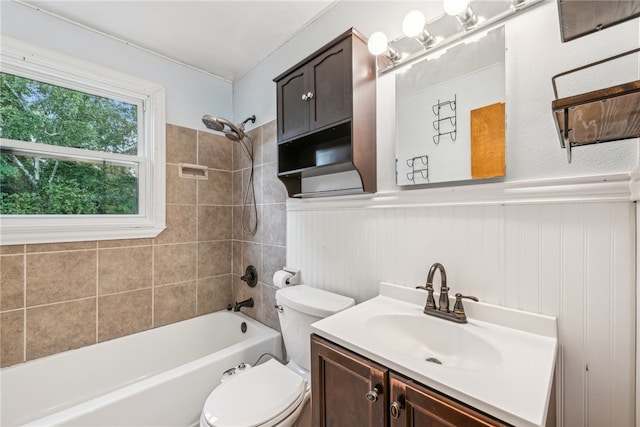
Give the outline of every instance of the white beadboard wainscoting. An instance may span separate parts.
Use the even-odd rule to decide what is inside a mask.
[[[380,280],[410,286],[424,285],[430,265],[439,261],[445,266],[451,295],[458,292],[479,297],[481,301],[557,317],[560,341],[555,384],[556,426],[631,426],[635,425],[636,315],[636,225],[637,175],[621,174],[613,176],[514,183],[488,184],[406,191],[369,196],[289,201],[287,207],[287,266],[301,269],[303,283],[350,296],[361,302],[376,295]]]

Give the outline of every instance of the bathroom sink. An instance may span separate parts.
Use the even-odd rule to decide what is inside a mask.
[[[489,368],[498,364],[500,360],[500,355],[496,348],[473,332],[479,326],[472,324],[459,324],[421,314],[384,314],[370,317],[366,323],[367,330],[371,337],[394,350],[414,358],[446,368],[472,369],[480,369]]]
[[[311,325],[312,332],[334,343],[380,364],[388,369],[513,425],[531,427],[545,425],[553,377],[558,340],[556,318],[473,301],[464,302],[468,323],[461,324],[422,313],[426,298],[425,291],[388,283],[381,283],[379,295]]]

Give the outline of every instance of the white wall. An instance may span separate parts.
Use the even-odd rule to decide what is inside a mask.
[[[167,108],[167,122],[192,128],[204,129],[200,118],[205,114],[212,114],[230,118],[232,114],[232,84],[207,74],[193,70],[129,46],[123,43],[11,1],[0,1],[0,32],[4,35],[56,51],[160,84],[166,86]]]

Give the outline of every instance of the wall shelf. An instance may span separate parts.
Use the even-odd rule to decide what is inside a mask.
[[[376,87],[375,58],[369,54],[366,39],[354,29],[350,29],[305,59],[274,79],[276,83],[277,98],[278,176],[286,186],[289,197],[306,197],[302,189],[302,179],[348,171],[356,171],[360,181],[359,192],[376,193],[376,164],[375,91]],[[324,195],[324,192],[314,192],[313,196]],[[350,187],[354,183],[344,183]],[[348,189],[340,188],[338,192]]]
[[[639,48],[559,74],[551,78],[556,99],[552,103],[552,110],[561,145],[567,152],[567,160],[571,163],[571,151],[572,147],[627,139],[631,138],[640,137],[640,80],[625,83],[569,97],[559,98],[556,83],[556,79],[624,56],[640,52]]]

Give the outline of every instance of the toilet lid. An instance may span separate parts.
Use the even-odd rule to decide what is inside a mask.
[[[305,390],[305,380],[301,377],[274,359],[270,360],[243,373],[229,379],[215,388],[206,400],[203,411],[203,417],[211,427],[248,427],[261,426],[295,406],[303,397]]]

